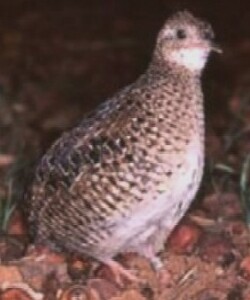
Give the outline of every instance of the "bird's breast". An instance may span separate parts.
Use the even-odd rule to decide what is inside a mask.
[[[117,220],[114,235],[125,241],[131,240],[131,236],[145,236],[144,232],[146,228],[152,228],[161,224],[170,231],[173,229],[190,205],[190,204],[196,193],[200,183],[203,171],[203,162],[204,158],[203,151],[203,146],[197,139],[192,143],[191,143],[183,156],[175,161],[172,165],[171,176],[169,170],[169,161],[166,162],[166,174],[161,176],[161,180],[150,190],[145,194],[142,201],[134,206],[131,214],[130,214],[124,219]]]

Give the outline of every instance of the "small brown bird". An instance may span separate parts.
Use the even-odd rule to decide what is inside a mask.
[[[78,126],[62,135],[42,158],[36,169],[34,178],[25,197],[31,232],[36,243],[49,245],[66,251],[90,256],[114,268],[123,274],[127,272],[112,259],[120,252],[134,251],[148,258],[157,270],[161,266],[161,262],[157,256],[168,236],[187,210],[197,191],[202,177],[204,161],[204,127],[203,98],[201,87],[200,76],[211,50],[218,50],[213,43],[214,34],[210,25],[196,18],[187,11],[177,13],[167,20],[158,36],[152,60],[144,74],[133,83],[123,89],[97,108],[93,113],[84,118]]]

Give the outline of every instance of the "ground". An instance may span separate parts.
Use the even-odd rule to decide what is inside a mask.
[[[81,1],[34,1],[14,0],[10,3],[0,3],[0,120],[1,129],[0,150],[0,257],[0,299],[31,299],[146,300],[186,299],[203,300],[233,300],[250,299],[250,236],[248,226],[250,222],[250,185],[249,181],[250,159],[250,45],[247,3],[243,2],[238,6],[222,1],[216,4],[193,1],[183,1],[181,5],[174,1],[107,1],[100,3],[96,0],[88,4]],[[108,269],[95,263],[89,259],[82,259],[68,255],[48,252],[44,249],[33,249],[27,235],[27,228],[16,203],[21,203],[26,179],[32,175],[32,165],[62,131],[76,124],[85,113],[110,96],[119,88],[131,82],[146,68],[154,43],[155,35],[169,13],[181,8],[188,8],[197,15],[207,18],[212,24],[217,34],[217,38],[223,49],[223,54],[211,57],[203,77],[206,112],[206,171],[201,188],[190,210],[167,242],[164,251],[160,254],[164,264],[165,273],[161,279],[153,270],[148,261],[134,254],[127,254],[117,258],[127,268],[135,271],[141,282],[137,283],[125,282],[117,283]]]

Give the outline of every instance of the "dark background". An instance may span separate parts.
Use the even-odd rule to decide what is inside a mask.
[[[212,127],[221,135],[230,117],[230,108],[228,103],[239,87],[247,94],[250,81],[250,31],[249,27],[250,11],[248,1],[165,1],[161,0],[149,1],[118,0],[100,1],[61,1],[35,1],[13,0],[0,3],[0,83],[2,95],[2,119],[8,119],[3,122],[4,134],[12,141],[10,146],[4,142],[2,146],[5,150],[16,149],[20,152],[24,152],[27,146],[28,150],[34,142],[42,152],[61,131],[77,123],[83,114],[114,93],[118,89],[133,81],[138,75],[144,71],[149,61],[157,33],[167,17],[178,10],[188,9],[196,16],[206,19],[211,23],[216,33],[217,40],[224,50],[223,56],[213,55],[208,64],[203,80],[205,91],[207,124]],[[10,116],[5,115],[4,105],[11,109]]]

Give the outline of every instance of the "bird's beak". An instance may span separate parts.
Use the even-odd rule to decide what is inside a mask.
[[[211,50],[216,52],[220,54],[223,52],[220,46],[213,42],[212,42],[211,46]]]

